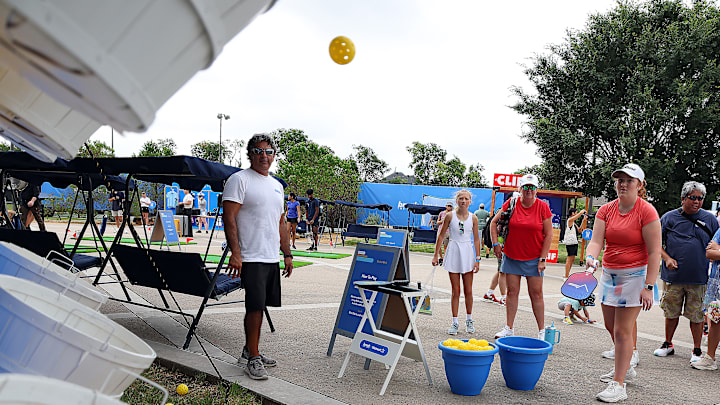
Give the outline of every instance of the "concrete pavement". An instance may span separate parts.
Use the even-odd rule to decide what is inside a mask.
[[[594,395],[606,386],[597,378],[613,367],[613,361],[601,358],[601,352],[611,347],[609,336],[602,325],[600,307],[591,308],[591,315],[601,323],[594,325],[565,325],[560,322],[562,316],[556,305],[562,280],[563,265],[549,265],[544,283],[546,325],[555,320],[562,340],[546,363],[544,372],[534,391],[525,392],[515,391],[505,386],[497,356],[483,391],[478,397],[464,397],[452,394],[445,378],[443,360],[436,344],[448,337],[446,331],[450,324],[449,281],[441,269],[436,273],[433,315],[419,317],[418,326],[435,385],[428,386],[421,363],[402,358],[384,396],[378,395],[387,372],[381,364],[373,363],[369,370],[364,370],[361,358],[353,355],[343,378],[337,376],[351,340],[338,336],[332,357],[325,355],[351,262],[350,257],[337,260],[309,258],[313,265],[296,269],[291,278],[283,280],[283,307],[269,309],[277,331],[273,333],[264,325],[260,350],[279,361],[278,367],[269,369],[272,380],[258,382],[248,379],[234,362],[241,352],[244,342],[242,327],[243,303],[207,308],[198,328],[204,347],[219,364],[222,377],[234,381],[279,404],[338,402],[357,404],[378,403],[416,404],[461,403],[478,400],[487,403],[595,403]],[[666,358],[654,357],[651,352],[663,342],[664,320],[661,309],[655,307],[650,311],[642,313],[638,319],[640,360],[636,382],[628,384],[629,403],[719,403],[720,393],[717,383],[720,372],[694,370],[689,365],[691,341],[687,319],[682,319],[674,340],[677,355]],[[103,307],[103,312],[146,340],[151,341],[163,360],[210,373],[206,358],[192,353],[202,353],[202,347],[195,341],[189,352],[177,349],[186,332],[185,320],[157,311],[112,302]],[[458,338],[484,338],[490,340],[505,323],[504,307],[480,300],[497,268],[493,258],[482,261],[474,282],[474,306],[475,334],[459,333]],[[536,337],[536,327],[524,285],[516,322],[516,334]],[[410,253],[411,280],[424,281],[432,270],[429,254]],[[161,303],[156,291],[132,286],[137,298],[156,304]],[[197,308],[200,299],[174,294],[183,309]],[[204,253],[207,234],[195,234],[200,244],[187,249]],[[352,253],[354,248],[321,245],[321,250]],[[238,290],[223,300],[242,299],[244,293]],[[103,285],[113,296],[118,294],[117,285]],[[211,245],[211,253],[219,253],[221,240]],[[50,230],[65,229],[63,224],[50,224]],[[299,250],[308,247],[305,242],[297,242]],[[464,318],[464,307],[461,303],[460,317]]]

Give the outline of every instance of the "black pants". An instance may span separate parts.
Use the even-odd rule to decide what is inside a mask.
[[[40,215],[38,203],[34,203],[33,207],[29,207],[25,204],[21,205],[20,209],[21,213],[21,221],[23,226],[25,226],[27,219],[29,213],[31,212],[38,224],[41,231],[46,231],[46,229],[42,215]]]

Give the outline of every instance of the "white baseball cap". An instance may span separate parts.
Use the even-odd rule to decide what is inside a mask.
[[[626,163],[622,168],[615,170],[612,174],[612,178],[617,178],[617,175],[621,172],[626,174],[631,177],[636,178],[642,182],[645,178],[645,175],[643,171],[637,164],[631,163]]]
[[[527,174],[520,178],[519,182],[519,186],[521,187],[528,184],[533,185],[537,187],[539,187],[539,181],[536,175],[532,174]]]

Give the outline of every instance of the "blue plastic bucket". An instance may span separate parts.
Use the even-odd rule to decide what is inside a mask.
[[[550,343],[534,338],[515,336],[497,338],[495,342],[499,350],[502,372],[507,387],[513,389],[526,391],[533,390],[543,371],[545,362],[552,349],[552,345]]]
[[[493,348],[492,350],[480,351],[476,351],[460,350],[444,346],[440,342],[438,346],[441,351],[445,366],[446,376],[452,392],[459,395],[473,396],[479,394],[484,386],[488,377],[491,366],[498,349],[495,345],[490,344]],[[463,340],[465,343],[469,340]]]

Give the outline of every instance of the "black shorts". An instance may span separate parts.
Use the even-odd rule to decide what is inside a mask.
[[[294,218],[287,218],[287,222],[292,223],[298,223],[298,218],[296,217]]]
[[[149,207],[141,207],[141,213],[149,213]]]
[[[245,305],[246,311],[262,311],[268,306],[277,307],[281,307],[281,296],[280,273],[279,263],[245,262],[242,264],[241,277],[241,283],[242,287],[245,291]]]
[[[567,255],[568,256],[577,256],[578,248],[578,244],[573,244],[575,245],[566,245]]]

